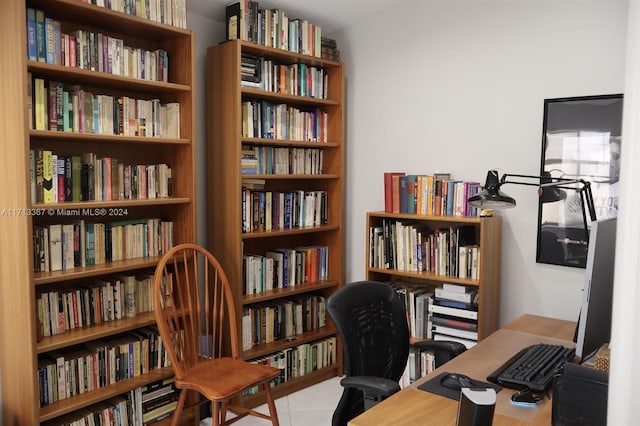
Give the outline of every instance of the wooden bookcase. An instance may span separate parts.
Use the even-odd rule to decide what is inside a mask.
[[[381,227],[384,219],[410,224],[423,229],[430,230],[455,228],[461,226],[470,225],[474,228],[476,241],[480,252],[479,276],[477,280],[440,275],[429,272],[408,272],[395,269],[374,268],[370,266],[370,260],[368,255],[366,261],[366,276],[368,280],[383,281],[389,281],[397,279],[420,286],[437,287],[446,282],[476,288],[478,292],[478,341],[499,329],[500,297],[501,251],[502,218],[498,216],[482,218],[474,217],[446,216],[427,216],[411,214],[376,212],[368,212],[367,217],[367,253],[371,253],[371,243],[368,230],[372,227]]]
[[[104,339],[156,323],[152,312],[46,337],[40,337],[36,298],[41,291],[59,291],[116,274],[152,271],[160,257],[146,257],[50,272],[34,272],[32,241],[33,226],[84,219],[103,222],[157,217],[173,221],[173,243],[195,242],[195,130],[192,117],[194,108],[194,39],[191,31],[73,0],[9,0],[0,7],[3,47],[1,55],[3,98],[0,108],[0,116],[12,121],[10,125],[3,120],[2,129],[11,128],[11,135],[4,133],[3,149],[9,150],[5,158],[8,171],[4,186],[13,188],[11,197],[2,192],[2,208],[46,212],[42,215],[11,214],[3,223],[2,290],[2,328],[0,350],[2,380],[3,420],[8,424],[56,423],[65,416],[152,382],[173,375],[170,367],[157,370],[39,408],[38,357],[53,351],[64,351],[98,339]],[[28,124],[27,73],[42,79],[63,82],[65,89],[76,84],[95,93],[144,99],[159,99],[161,103],[176,102],[180,105],[180,138],[105,135],[31,129]],[[29,151],[38,148],[68,156],[91,152],[100,156],[109,156],[129,164],[168,164],[172,170],[172,195],[168,198],[78,202],[31,203]],[[98,32],[123,39],[126,45],[147,49],[165,49],[169,58],[168,82],[151,81],[29,60],[26,54],[27,38],[26,7],[43,10],[46,16],[61,22],[62,32],[69,32],[80,29]],[[106,210],[100,218],[84,212]],[[14,251],[12,260],[4,254]],[[108,216],[111,210],[118,216]],[[13,86],[9,95],[6,89]]]
[[[284,298],[312,294],[328,297],[343,284],[344,182],[344,107],[343,68],[341,63],[267,47],[244,41],[229,41],[209,48],[207,58],[208,178],[208,243],[211,251],[220,260],[233,287],[236,304],[238,335],[242,336],[242,309]],[[322,190],[328,193],[327,224],[320,226],[282,230],[242,232],[242,196],[243,178],[264,180],[264,191]],[[243,254],[264,255],[266,251],[277,248],[293,248],[311,245],[328,246],[328,280],[243,296]],[[318,107],[328,113],[327,143],[290,140],[242,137],[242,102],[251,100],[265,101],[277,104],[283,103],[301,109]],[[323,68],[328,78],[328,98],[321,99],[271,92],[241,86],[241,56],[243,52],[268,59],[277,64],[304,64]],[[322,174],[242,174],[241,159],[242,147],[316,148],[323,151],[324,164]],[[242,353],[243,359],[251,360],[276,352],[336,335],[336,329],[327,316],[327,326],[298,335],[294,340],[277,340],[271,343],[254,346]],[[273,391],[277,397],[287,394],[342,372],[342,358],[338,355],[338,361],[333,365],[276,386]],[[259,396],[246,397],[244,403],[248,406],[258,405],[263,399]]]

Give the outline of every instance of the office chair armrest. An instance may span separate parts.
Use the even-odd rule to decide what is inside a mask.
[[[362,391],[366,398],[369,397],[374,400],[379,401],[399,391],[400,387],[398,383],[386,378],[370,376],[349,376],[342,379],[339,383],[346,388],[355,388]]]
[[[465,345],[461,343],[452,341],[421,341],[414,344],[415,347],[421,350],[430,350],[434,352],[436,368],[440,366],[463,352],[466,350]]]

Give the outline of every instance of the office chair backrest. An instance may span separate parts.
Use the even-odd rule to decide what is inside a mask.
[[[345,372],[347,376],[376,376],[398,381],[404,372],[409,352],[409,332],[404,308],[394,289],[388,284],[369,281],[361,281],[344,286],[330,297],[327,302],[327,310],[334,322],[341,338],[344,352]],[[347,420],[363,411],[362,393],[351,389],[346,389],[340,404],[350,406],[345,412]],[[340,411],[340,406],[336,413]]]
[[[224,355],[238,358],[238,341],[237,330],[233,325],[236,313],[228,280],[221,266],[211,253],[196,244],[182,244],[175,247],[165,254],[157,266],[154,277],[154,310],[159,331],[165,345],[177,378],[182,378],[184,371],[202,361],[212,358],[220,358]]]

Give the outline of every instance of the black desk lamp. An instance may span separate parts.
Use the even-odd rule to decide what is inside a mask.
[[[563,189],[579,191],[585,232],[588,240],[587,208],[591,221],[596,221],[596,215],[590,183],[582,179],[573,179],[552,177],[548,171],[541,176],[514,174],[503,174],[500,179],[497,170],[490,170],[487,174],[484,190],[468,199],[469,205],[482,209],[500,209],[516,207],[516,200],[499,190],[503,184],[518,184],[538,187],[538,193],[543,203],[559,201],[566,198],[566,194]],[[577,183],[582,185],[579,187],[565,186]],[[510,181],[509,178],[518,178]]]

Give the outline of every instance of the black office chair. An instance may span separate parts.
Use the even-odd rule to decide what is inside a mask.
[[[344,286],[330,297],[327,302],[327,311],[335,324],[344,349],[344,364],[346,376],[341,382],[344,390],[333,416],[333,426],[344,426],[350,420],[385,398],[400,390],[399,381],[407,363],[410,345],[407,318],[402,302],[392,286],[381,282],[361,281]],[[443,341],[425,341],[414,344],[421,349],[433,350],[437,367],[466,350],[464,345],[457,342]]]

